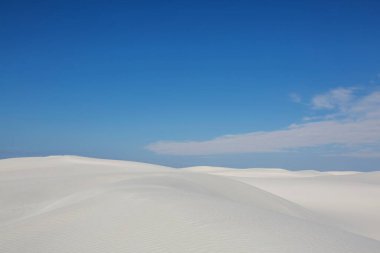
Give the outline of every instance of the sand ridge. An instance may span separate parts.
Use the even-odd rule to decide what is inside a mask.
[[[369,221],[376,218],[377,206],[375,199],[379,185],[372,176],[366,177],[364,173],[339,173],[297,172],[278,170],[252,169],[244,171],[231,169],[199,168],[177,169],[156,165],[124,161],[117,161],[70,156],[4,159],[0,163],[0,252],[143,252],[288,252],[296,253],[300,252],[335,253],[378,252],[380,245],[377,236],[379,232]],[[306,201],[308,194],[315,194],[320,187],[325,189],[326,185],[335,198],[341,197],[341,191],[351,187],[369,195],[360,204],[371,210],[352,217],[351,213],[343,210],[352,208],[356,212],[358,208],[354,206],[357,196],[350,201],[350,194],[342,206],[338,205],[325,207],[332,200]],[[371,215],[362,224],[356,219],[362,215]],[[294,192],[290,185],[296,185],[306,191]],[[343,213],[347,216],[343,221],[335,218]]]

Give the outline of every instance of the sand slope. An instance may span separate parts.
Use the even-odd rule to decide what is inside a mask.
[[[373,238],[380,232],[365,222],[359,224],[356,215],[353,219],[359,228],[343,228],[345,223],[327,215],[317,208],[323,205],[323,200],[312,206],[301,197],[290,199],[289,187],[285,183],[276,188],[276,181],[303,180],[317,177],[326,184],[335,185],[341,181],[331,181],[330,177],[344,177],[346,184],[354,184],[358,182],[378,188],[379,183],[370,176],[366,177],[364,173],[357,174],[351,173],[311,176],[309,172],[304,175],[282,175],[280,170],[276,170],[281,176],[264,176],[271,170],[258,170],[262,177],[255,177],[253,172],[243,171],[237,176],[235,171],[224,169],[224,174],[217,169],[176,169],[148,164],[67,156],[54,157],[5,159],[0,161],[0,252],[159,252],[287,252],[295,253],[314,252],[319,253],[379,252],[380,242]],[[369,197],[360,203],[375,212],[377,207],[373,198]],[[344,208],[354,208],[353,202],[347,201]],[[343,212],[338,204],[337,212]],[[327,207],[329,213],[333,208]]]
[[[318,220],[325,223],[336,226],[348,231],[375,239],[380,240],[380,172],[371,172],[363,173],[350,171],[332,172],[306,171],[290,171],[279,169],[234,169],[211,167],[197,167],[185,168],[185,170],[210,174],[228,177],[254,186],[279,196],[306,208],[319,216]]]

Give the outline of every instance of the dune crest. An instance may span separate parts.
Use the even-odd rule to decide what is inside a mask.
[[[0,161],[0,252],[53,252],[231,252],[302,253],[306,252],[337,253],[378,252],[380,245],[377,236],[380,231],[366,222],[359,224],[355,215],[351,224],[336,219],[329,208],[322,209],[324,201],[307,202],[303,193],[299,193],[302,197],[297,197],[289,184],[305,187],[307,194],[313,193],[308,183],[316,185],[314,189],[327,186],[346,184],[363,187],[362,191],[369,191],[368,185],[372,185],[371,192],[376,193],[380,185],[365,177],[365,173],[348,173],[289,172],[281,169],[269,170],[262,169],[236,170],[225,168],[200,168],[176,169],[157,165],[69,156],[4,159]],[[377,205],[371,195],[361,203],[372,210],[374,218]],[[355,208],[352,201],[346,200],[344,208]],[[343,211],[337,207],[337,213]]]

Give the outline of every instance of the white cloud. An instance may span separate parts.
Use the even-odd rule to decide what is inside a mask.
[[[337,109],[344,110],[347,105],[351,102],[354,97],[353,95],[354,89],[355,88],[336,88],[324,94],[318,95],[313,98],[311,102],[314,109]]]
[[[367,118],[380,118],[380,92],[374,92],[366,96],[353,105],[351,106],[350,110],[351,116],[356,115],[361,116]]]
[[[146,146],[150,150],[161,154],[182,155],[202,155],[236,153],[275,152],[293,151],[302,148],[319,147],[327,145],[337,145],[342,148],[346,148],[350,150],[350,155],[364,156],[364,152],[360,153],[363,147],[380,145],[380,92],[373,92],[361,98],[354,96],[354,89],[350,88],[339,88],[324,94],[315,96],[312,100],[311,104],[314,109],[334,109],[339,118],[329,115],[322,120],[299,124],[293,124],[284,129],[273,131],[254,132],[243,134],[222,136],[214,139],[203,141],[185,141],[181,142],[165,141],[156,142]],[[366,154],[370,154],[375,152],[366,149]]]

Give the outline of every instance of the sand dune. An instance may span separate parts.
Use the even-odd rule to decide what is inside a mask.
[[[380,252],[378,217],[380,179],[378,173],[325,173],[314,171],[294,172],[278,169],[261,169],[239,170],[204,167],[180,169],[134,162],[105,160],[70,156],[54,156],[56,157],[0,159],[0,252],[63,252],[225,252],[306,253],[337,253]]]
[[[368,237],[375,239],[380,240],[380,172],[369,172],[365,173],[350,171],[322,172],[316,171],[290,171],[279,169],[235,169],[208,167],[191,167],[184,170],[223,176],[246,183],[281,197],[306,208],[320,217],[318,221],[337,226],[345,230]]]

